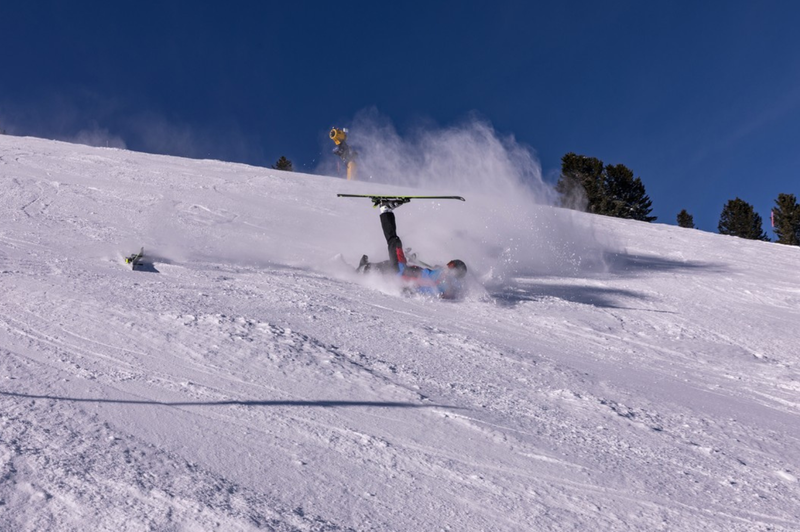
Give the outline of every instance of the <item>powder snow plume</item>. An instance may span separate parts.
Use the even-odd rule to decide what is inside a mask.
[[[502,136],[486,121],[474,116],[454,126],[444,127],[421,126],[403,135],[399,134],[391,122],[373,109],[357,114],[349,131],[349,141],[358,154],[357,160],[359,181],[394,185],[428,193],[461,195],[467,198],[467,203],[413,203],[398,212],[398,228],[405,245],[411,245],[433,261],[441,262],[458,257],[468,262],[472,271],[486,283],[505,283],[512,277],[522,274],[545,274],[606,270],[605,258],[615,246],[606,239],[599,241],[586,217],[575,218],[573,211],[557,208],[558,196],[552,185],[543,180],[541,166],[533,149],[520,143],[512,136]]]

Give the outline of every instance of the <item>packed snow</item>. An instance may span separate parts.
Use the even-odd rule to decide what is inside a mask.
[[[800,531],[800,248],[740,239],[664,225],[605,218],[553,207],[538,183],[516,183],[482,167],[479,179],[386,184],[284,172],[224,162],[184,159],[0,135],[0,531],[46,530],[507,531],[611,530]],[[442,193],[464,195],[467,201],[414,201],[397,209],[398,231],[406,246],[430,264],[460,258],[470,266],[468,295],[458,302],[403,295],[392,281],[352,272],[364,252],[377,261],[387,256],[377,212],[368,200],[337,198],[336,193]],[[144,245],[147,263],[133,271],[123,259]]]

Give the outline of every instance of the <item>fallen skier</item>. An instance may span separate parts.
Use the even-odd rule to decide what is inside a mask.
[[[457,259],[449,261],[445,266],[432,268],[409,264],[404,253],[401,240],[397,235],[394,209],[406,202],[400,199],[387,199],[377,202],[380,207],[380,220],[388,248],[389,260],[376,263],[370,263],[367,255],[362,256],[358,269],[359,273],[379,272],[386,275],[398,276],[402,280],[404,292],[417,293],[447,299],[457,299],[463,296],[465,291],[464,278],[467,272],[466,264],[462,261]]]

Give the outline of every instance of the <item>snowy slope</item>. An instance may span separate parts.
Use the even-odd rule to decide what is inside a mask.
[[[464,194],[468,202],[416,202],[397,209],[399,232],[408,246],[433,263],[461,257],[471,266],[471,294],[461,302],[402,297],[391,284],[357,277],[350,270],[363,252],[378,260],[386,253],[376,212],[366,200],[337,199],[336,192],[393,192],[408,189],[208,161],[189,160],[0,135],[0,530],[367,530],[398,531],[460,530],[800,530],[800,249],[653,224],[596,217],[540,205],[523,188],[450,184],[421,191]],[[130,271],[121,258],[143,245],[152,259],[144,271]]]

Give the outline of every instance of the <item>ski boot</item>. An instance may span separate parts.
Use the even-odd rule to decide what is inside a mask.
[[[369,270],[371,265],[368,261],[368,257],[367,255],[363,255],[356,270],[357,273],[367,273]]]

